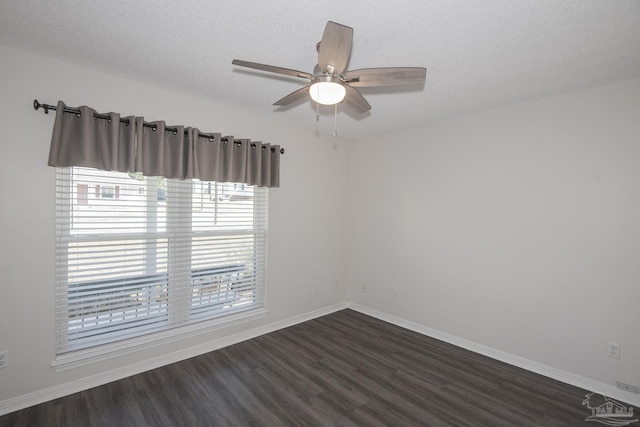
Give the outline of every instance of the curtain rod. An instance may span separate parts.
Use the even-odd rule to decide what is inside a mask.
[[[34,110],[38,111],[41,107],[43,109],[45,114],[48,114],[50,109],[56,111],[57,107],[52,105],[44,104],[39,103],[37,99],[34,99],[33,104]],[[94,114],[94,118],[98,118],[107,120],[111,120],[111,116],[95,113]],[[78,114],[81,112],[79,109],[68,108],[64,108],[64,112]],[[155,130],[157,129],[157,125],[143,122],[143,126]],[[165,130],[173,132],[174,134],[177,133],[177,128],[165,127]],[[197,136],[209,138],[212,141],[213,136],[201,133]],[[129,125],[129,119],[120,119],[120,122]],[[284,148],[281,148],[279,153],[284,154],[285,152]],[[227,138],[221,138],[222,141],[228,141]]]

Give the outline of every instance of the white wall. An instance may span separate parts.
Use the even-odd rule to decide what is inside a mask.
[[[143,363],[156,357],[304,315],[350,299],[355,304],[609,385],[617,378],[640,384],[640,261],[640,167],[640,79],[633,80],[444,121],[392,135],[347,144],[328,135],[317,136],[291,125],[285,114],[246,111],[207,100],[0,46],[0,148],[0,350],[9,350],[10,367],[0,370],[0,405],[61,386],[86,380],[86,384],[112,370]],[[46,165],[53,118],[31,108],[33,98],[50,104],[61,98],[70,106],[86,104],[102,112],[116,111],[227,134],[281,144],[287,150],[282,160],[281,188],[270,191],[270,222],[268,316],[264,319],[95,364],[57,373],[49,366],[54,358],[54,169]],[[614,361],[605,355],[608,341],[621,343],[622,358]]]
[[[640,78],[527,103],[482,112],[350,144],[349,151],[350,206],[349,291],[351,302],[469,341],[612,386],[617,378],[640,385],[640,82]],[[621,344],[621,360],[606,356],[609,340]],[[400,290],[396,300],[392,290]]]
[[[291,125],[286,116],[273,113],[268,105],[260,115],[166,89],[159,88],[0,46],[1,67],[0,72],[0,223],[1,230],[0,257],[0,350],[9,350],[9,367],[0,371],[0,402],[94,376],[122,367],[243,331],[291,318],[342,302],[346,299],[346,173],[347,151],[345,145],[328,131],[326,136],[314,136]],[[270,228],[268,278],[268,315],[263,319],[196,338],[187,339],[149,351],[139,352],[105,362],[57,373],[49,366],[54,359],[54,168],[46,166],[54,113],[35,112],[31,104],[34,98],[54,105],[59,98],[71,106],[88,105],[101,112],[117,111],[123,115],[136,114],[151,120],[166,120],[168,124],[186,124],[208,131],[280,144],[287,150],[281,161],[281,188],[270,190]],[[310,293],[313,285],[317,286],[316,294]]]

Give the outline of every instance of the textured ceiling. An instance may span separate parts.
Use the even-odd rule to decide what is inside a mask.
[[[322,107],[320,123],[315,122],[315,107],[309,100],[284,109],[273,107],[272,103],[305,84],[304,80],[231,66],[234,58],[312,72],[317,59],[316,47],[328,19],[354,28],[354,42],[348,69],[394,66],[427,66],[427,79],[424,85],[360,89],[373,108],[368,114],[358,114],[343,107],[338,116],[339,134],[346,138],[358,138],[415,126],[436,119],[640,76],[640,0],[489,0],[483,1],[459,0],[283,1],[246,0],[233,2],[195,0],[75,1],[1,0],[0,5],[0,43],[37,52],[126,77],[188,92],[209,99],[226,102],[290,119],[292,123],[331,134],[333,125],[333,107]]]

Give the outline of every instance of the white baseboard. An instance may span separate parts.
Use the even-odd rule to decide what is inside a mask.
[[[640,408],[640,395],[624,391],[613,386],[545,365],[467,340],[391,315],[355,303],[349,302],[348,308],[401,327],[457,346],[520,368],[593,392],[599,393],[603,395]]]
[[[348,308],[387,322],[492,358],[529,371],[627,403],[640,408],[640,396],[618,389],[613,386],[599,382],[476,343],[357,304],[349,302],[344,302],[292,317],[191,347],[102,373],[6,400],[0,402],[0,416],[19,410],[137,374],[219,349],[344,309]]]
[[[85,390],[150,370],[216,350],[316,318],[347,308],[348,303],[344,302],[251,329],[212,341],[207,342],[191,347],[126,366],[70,382],[9,399],[0,402],[0,416],[35,405]]]

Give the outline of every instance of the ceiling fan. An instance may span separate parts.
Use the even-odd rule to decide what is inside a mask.
[[[361,87],[379,87],[424,82],[426,77],[426,68],[420,67],[398,67],[366,68],[354,70],[346,70],[352,48],[353,28],[329,21],[326,26],[321,40],[316,46],[318,53],[318,61],[313,73],[309,73],[270,65],[234,59],[231,64],[259,70],[301,78],[309,80],[309,84],[289,94],[275,102],[274,106],[284,106],[295,102],[307,96],[311,97],[316,103],[326,105],[336,105],[343,102],[355,108],[358,112],[363,113],[371,109],[371,106],[356,88]]]

